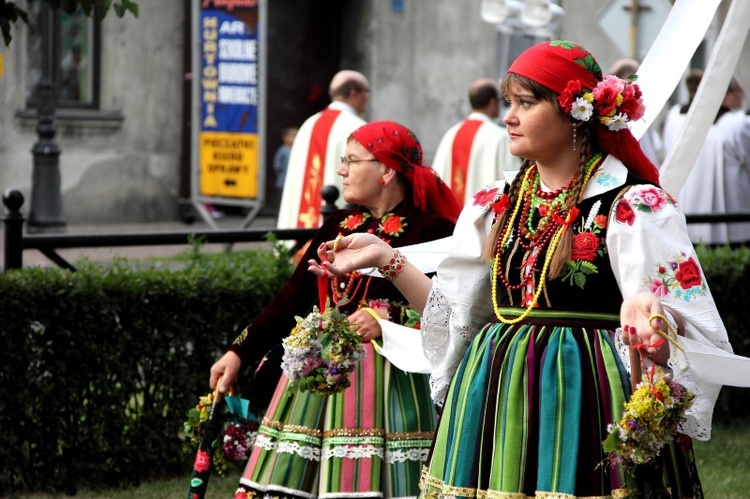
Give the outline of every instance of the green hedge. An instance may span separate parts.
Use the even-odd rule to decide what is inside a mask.
[[[76,274],[50,267],[0,273],[0,352],[0,497],[24,491],[52,491],[72,494],[78,489],[123,486],[161,477],[188,474],[193,451],[185,449],[181,431],[186,412],[207,389],[208,370],[227,344],[261,309],[292,272],[286,255],[276,256],[281,249],[226,255],[201,255],[198,246],[179,270],[139,269],[123,259],[106,266],[83,263]],[[750,356],[750,337],[747,332],[748,291],[745,287],[750,265],[750,249],[700,248],[698,253],[736,353]],[[716,413],[717,420],[750,415],[750,400],[745,389],[723,388]]]
[[[718,309],[728,332],[730,342],[736,354],[750,357],[750,289],[747,285],[750,280],[750,247],[733,248],[725,247],[713,248],[698,246],[697,252],[707,280]],[[721,391],[715,411],[715,421],[724,421],[736,419],[747,419],[750,415],[750,391],[746,388],[739,388],[724,386]]]
[[[286,253],[277,258],[278,251],[262,250],[233,255],[205,256],[195,251],[180,270],[140,269],[122,259],[105,266],[83,262],[75,273],[53,268],[33,268],[0,273],[0,349],[3,360],[0,364],[0,497],[23,491],[52,491],[73,494],[79,488],[99,488],[133,484],[158,477],[189,473],[193,451],[186,451],[181,432],[187,410],[197,403],[197,397],[208,392],[208,370],[239,331],[257,314],[292,272]]]

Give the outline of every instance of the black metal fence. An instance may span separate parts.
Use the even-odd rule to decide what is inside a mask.
[[[279,240],[307,241],[315,234],[318,228],[300,229],[287,229],[267,228],[230,230],[232,229],[194,231],[160,231],[133,233],[109,233],[82,235],[52,234],[23,234],[24,218],[20,212],[24,199],[20,191],[11,188],[5,191],[2,200],[7,209],[3,220],[5,224],[5,243],[4,270],[17,269],[23,267],[23,250],[36,249],[46,256],[53,262],[66,269],[75,270],[75,267],[58,254],[56,250],[67,248],[168,245],[189,245],[192,238],[199,238],[206,243],[222,243],[257,242],[265,240],[267,234],[272,233]],[[750,222],[750,213],[733,213],[731,214],[712,214],[686,215],[687,224],[704,223],[727,223]],[[338,189],[334,186],[325,186],[321,192],[325,203],[322,209],[324,216],[336,210],[335,201],[338,196]]]
[[[20,191],[10,188],[3,193],[3,200],[6,210],[3,220],[5,225],[4,238],[5,236],[4,270],[17,269],[23,267],[23,251],[31,249],[38,250],[58,266],[74,271],[75,267],[56,252],[58,249],[127,246],[188,245],[195,237],[208,244],[219,243],[259,242],[264,241],[270,232],[279,240],[293,240],[299,243],[309,240],[319,228],[278,229],[274,228],[242,229],[228,229],[193,231],[150,231],[135,233],[105,233],[80,235],[58,234],[24,234],[24,218],[20,211],[24,198]],[[335,203],[338,196],[338,189],[334,186],[325,186],[322,191],[324,205],[321,210],[324,217],[337,209]]]

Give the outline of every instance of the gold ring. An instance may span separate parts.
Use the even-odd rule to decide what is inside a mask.
[[[340,240],[345,236],[339,235],[335,238],[334,243],[332,250],[334,252],[336,252],[337,251]]]

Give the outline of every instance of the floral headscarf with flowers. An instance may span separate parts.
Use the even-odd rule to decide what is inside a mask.
[[[407,128],[395,122],[389,121],[376,121],[365,124],[353,132],[351,136],[364,147],[373,154],[378,161],[388,167],[403,174],[412,187],[413,202],[416,207],[424,211],[431,211],[455,223],[461,210],[451,190],[440,178],[433,168],[424,165],[421,145],[413,132]]]
[[[556,40],[537,44],[523,52],[508,69],[508,73],[513,73],[531,79],[558,94],[558,103],[565,113],[577,121],[586,122],[596,120],[595,131],[599,146],[603,152],[612,154],[622,161],[629,170],[643,178],[658,185],[659,179],[658,170],[645,155],[628,127],[628,123],[642,118],[645,110],[640,89],[633,79],[623,80],[615,76],[602,77],[602,70],[592,54],[574,42]]]

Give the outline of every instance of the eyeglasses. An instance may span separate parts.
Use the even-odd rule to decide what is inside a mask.
[[[374,162],[379,161],[375,158],[367,159],[358,159],[356,160],[347,158],[346,156],[341,156],[340,158],[341,164],[343,164],[347,169],[349,168],[351,164],[355,163]]]

